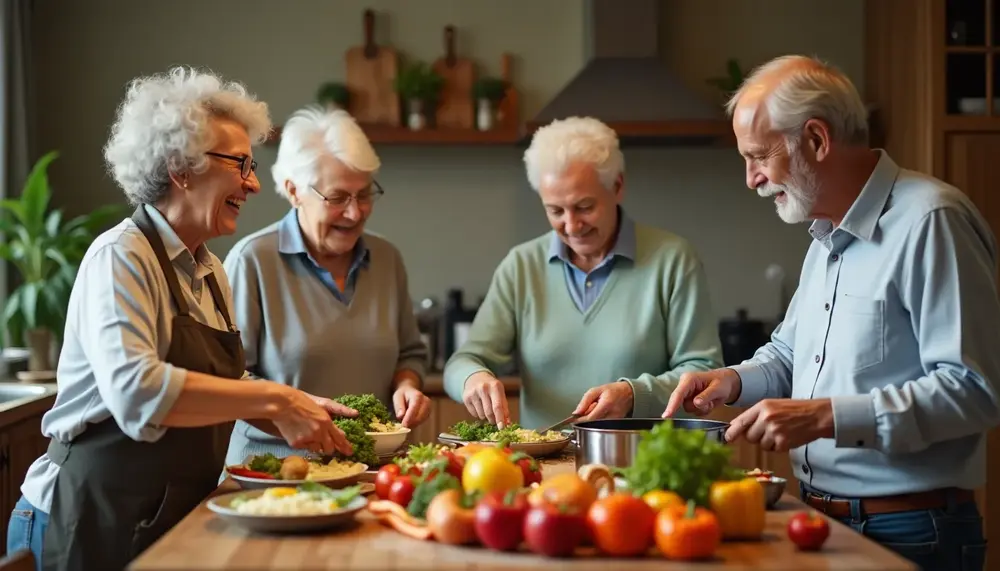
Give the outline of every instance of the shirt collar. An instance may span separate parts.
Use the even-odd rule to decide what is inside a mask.
[[[860,239],[867,241],[871,240],[900,170],[898,166],[884,150],[876,149],[880,157],[873,171],[858,197],[849,209],[841,223],[839,228]],[[808,231],[815,238],[821,238],[830,234],[834,230],[831,220],[815,220]]]
[[[151,205],[145,203],[144,208],[150,217],[154,227],[161,238],[168,258],[171,262],[175,262],[177,258],[187,253],[198,265],[203,266],[210,270],[214,270],[214,265],[208,250],[205,244],[200,245],[194,254],[192,255],[163,215],[158,209]]]
[[[636,233],[635,222],[626,214],[622,208],[618,206],[618,219],[619,225],[617,238],[614,246],[606,258],[621,257],[634,261],[636,254]],[[558,259],[570,264],[568,248],[553,229],[551,235],[548,256],[549,262]]]
[[[278,249],[280,253],[304,255],[315,265],[319,265],[306,248],[305,241],[298,219],[298,209],[292,208],[283,218],[279,224],[278,233]],[[370,260],[370,251],[366,244],[363,236],[358,239],[354,249],[351,268],[360,267],[367,267]]]

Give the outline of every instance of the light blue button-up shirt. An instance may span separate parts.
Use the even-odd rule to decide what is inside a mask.
[[[363,238],[359,238],[354,248],[352,261],[342,292],[329,272],[319,264],[307,249],[298,220],[297,209],[291,209],[280,222],[279,229],[279,253],[293,255],[301,255],[308,261],[308,265],[314,274],[340,302],[349,306],[355,291],[358,272],[363,268],[368,267],[370,255]]]
[[[873,173],[839,228],[824,220],[815,221],[809,230],[814,239],[805,257],[798,287],[784,321],[752,359],[734,367],[741,375],[743,390],[735,406],[749,406],[765,398],[832,399],[836,438],[818,440],[789,452],[796,477],[815,488],[842,497],[875,497],[955,486],[972,490],[985,484],[985,433],[1000,422],[1000,305],[996,283],[997,249],[994,234],[962,191],[933,178],[898,167],[884,151]]]
[[[613,249],[589,272],[585,272],[572,263],[569,256],[568,248],[555,232],[551,232],[551,241],[549,249],[549,261],[560,260],[563,264],[568,290],[577,308],[582,312],[586,312],[599,297],[614,268],[617,258],[623,258],[634,262],[636,246],[635,223],[619,207],[619,226],[618,235]]]

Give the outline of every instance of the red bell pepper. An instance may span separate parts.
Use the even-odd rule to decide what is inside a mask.
[[[230,467],[228,470],[230,474],[237,475],[243,477],[274,480],[275,478],[271,475],[267,473],[255,471],[246,468],[236,467]]]

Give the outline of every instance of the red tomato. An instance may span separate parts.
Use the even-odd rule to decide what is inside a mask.
[[[594,543],[600,551],[608,555],[619,557],[635,556],[646,552],[653,542],[656,512],[641,499],[626,493],[615,493],[595,501],[590,507],[586,516]]]
[[[794,515],[789,521],[787,528],[788,536],[799,549],[806,550],[817,550],[821,548],[830,534],[830,530],[826,519],[812,512],[801,512]]]
[[[388,500],[398,504],[406,508],[412,499],[414,491],[414,486],[411,475],[403,475],[396,478],[390,487]]]
[[[399,475],[401,470],[399,465],[392,463],[382,466],[378,471],[375,478],[375,493],[381,499],[385,500],[389,499],[389,493],[391,485]]]

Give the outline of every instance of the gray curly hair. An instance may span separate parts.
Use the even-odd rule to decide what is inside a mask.
[[[110,173],[120,186],[131,204],[154,204],[164,197],[170,186],[170,173],[204,172],[209,164],[204,153],[215,144],[208,123],[214,116],[232,119],[245,127],[253,144],[260,144],[266,139],[272,127],[267,104],[256,99],[240,82],[227,82],[211,72],[185,67],[174,67],[166,73],[136,78],[129,83],[125,99],[118,108],[109,139],[104,148],[104,155]]]

